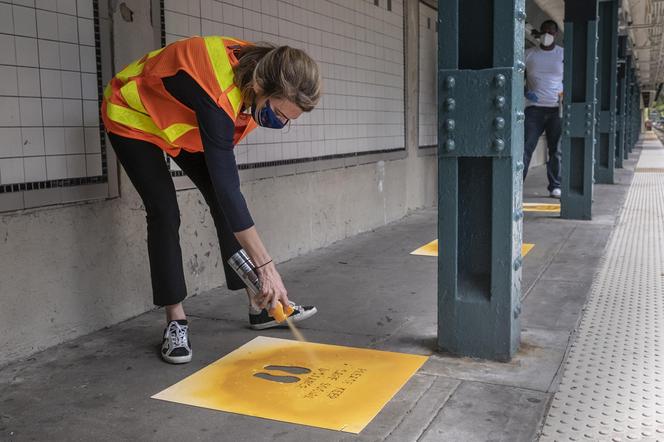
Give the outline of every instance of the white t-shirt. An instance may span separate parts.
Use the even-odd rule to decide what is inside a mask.
[[[527,90],[534,93],[538,98],[538,102],[532,102],[526,99],[526,107],[534,105],[545,107],[557,107],[559,94],[563,91],[563,60],[564,50],[561,46],[556,46],[551,50],[544,50],[537,46],[525,50],[526,78],[526,86]]]

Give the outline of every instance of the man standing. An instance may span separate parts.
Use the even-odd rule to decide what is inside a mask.
[[[548,146],[548,158],[547,165],[548,189],[552,198],[561,198],[561,151],[559,145],[561,133],[561,119],[559,115],[559,108],[561,96],[563,89],[563,59],[564,49],[555,44],[555,38],[558,33],[558,26],[555,21],[547,20],[540,25],[540,45],[529,49],[525,51],[526,74],[526,93],[524,158],[524,170],[523,179],[525,180],[532,155],[537,145],[539,137],[545,132]]]

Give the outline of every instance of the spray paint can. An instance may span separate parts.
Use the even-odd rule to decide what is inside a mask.
[[[256,305],[260,304],[256,299],[261,291],[261,283],[253,263],[244,249],[241,249],[231,256],[228,261],[229,266],[233,269],[246,285],[251,297],[255,300]],[[290,305],[286,307],[286,312],[279,301],[276,308],[270,309],[269,314],[279,323],[283,322],[294,310]]]
[[[243,281],[247,287],[252,297],[254,298],[261,292],[261,285],[260,280],[255,270],[255,266],[243,248],[239,250],[239,251],[232,255],[228,261],[229,265]]]

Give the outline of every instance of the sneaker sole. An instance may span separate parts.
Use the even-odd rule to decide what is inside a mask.
[[[183,356],[171,356],[161,355],[163,360],[168,363],[173,364],[182,364],[190,362],[192,358],[192,354],[190,353],[189,355]]]
[[[270,328],[281,327],[285,327],[288,325],[284,323],[278,323],[275,321],[271,321],[266,323],[260,324],[250,324],[250,328],[256,330],[262,330]],[[293,322],[299,322],[307,319],[317,313],[317,308],[313,307],[312,309],[308,310],[296,315],[293,315],[290,317]]]

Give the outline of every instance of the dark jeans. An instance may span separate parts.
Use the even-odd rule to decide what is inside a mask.
[[[109,133],[109,137],[117,156],[143,201],[146,210],[148,257],[149,255],[154,304],[160,306],[176,304],[183,300],[187,295],[179,237],[180,214],[174,185],[164,157],[163,151],[154,144]],[[245,284],[226,263],[230,256],[241,248],[232,231],[217,200],[208,171],[203,153],[190,153],[183,150],[177,157],[172,158],[198,188],[209,207],[216,229],[222,256],[224,270],[228,288],[234,290],[244,288]]]
[[[526,179],[530,161],[539,139],[543,132],[546,132],[546,137],[548,149],[547,174],[549,184],[548,191],[561,187],[561,162],[562,156],[559,143],[561,135],[561,121],[558,108],[530,106],[525,109],[525,123],[524,132],[525,136],[524,147],[524,168],[523,179]]]

